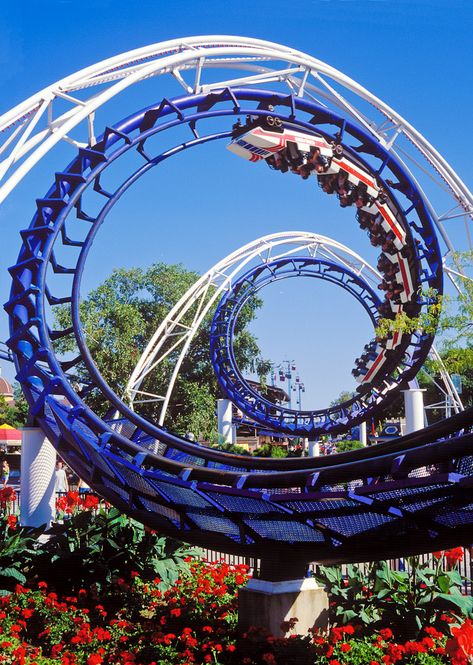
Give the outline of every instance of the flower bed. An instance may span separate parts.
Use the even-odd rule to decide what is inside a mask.
[[[247,581],[247,570],[243,567],[231,567],[224,563],[210,565],[197,561],[189,562],[190,572],[165,591],[161,590],[161,578],[145,584],[135,572],[128,581],[118,577],[104,594],[99,595],[96,587],[80,590],[76,596],[60,598],[42,582],[35,591],[18,585],[14,592],[0,600],[0,663],[11,663],[15,665],[58,663],[65,665],[98,665],[102,663],[155,663],[159,665],[178,663],[216,663],[220,654],[235,652],[236,618],[236,589]]]
[[[391,629],[384,628],[371,635],[363,626],[349,625],[334,627],[327,633],[314,632],[311,636],[301,638],[293,635],[296,619],[287,623],[288,637],[275,638],[256,628],[237,641],[237,590],[248,580],[245,566],[232,567],[223,562],[212,564],[192,560],[189,572],[165,592],[160,589],[160,578],[145,584],[136,573],[128,580],[117,578],[106,593],[99,596],[96,588],[80,590],[77,596],[60,598],[42,582],[36,589],[28,589],[18,585],[14,592],[0,599],[0,663],[12,665],[106,665],[179,665],[210,663],[217,665],[283,665],[295,663],[315,665],[402,665],[450,663],[464,665],[468,662],[467,655],[473,655],[473,626],[468,620],[460,627],[454,627],[450,638],[430,625],[426,626],[418,638],[400,643],[395,641]],[[446,617],[446,624],[454,621],[453,617]]]
[[[469,621],[473,600],[461,594],[462,582],[457,570],[461,552],[459,548],[434,555],[435,565],[421,564],[417,558],[406,560],[407,571],[390,571],[384,562],[373,563],[365,572],[355,566],[347,567],[344,575],[339,567],[320,568],[319,577],[331,595],[330,630],[298,638],[296,617],[285,624],[286,638],[276,638],[255,627],[242,636],[237,636],[237,592],[248,579],[248,567],[202,561],[183,546],[139,525],[112,508],[100,506],[96,498],[69,493],[57,501],[63,523],[54,526],[47,543],[38,546],[38,530],[20,528],[11,509],[12,493],[0,494],[3,508],[0,529],[0,665],[183,665],[212,663],[216,665],[428,665],[473,663],[473,624]]]

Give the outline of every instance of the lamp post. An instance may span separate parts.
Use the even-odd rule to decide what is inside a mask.
[[[276,369],[279,376],[279,382],[284,382],[287,378],[288,382],[288,388],[287,392],[289,397],[289,409],[292,409],[292,384],[293,374],[296,370],[295,360],[284,360],[279,364],[274,366],[274,372],[272,372],[272,377],[276,375]]]
[[[288,384],[287,393],[289,397],[289,408],[292,409],[292,393],[295,393],[296,408],[301,410],[302,406],[302,393],[305,393],[305,385],[301,380],[294,360],[284,360],[278,364],[272,363],[270,373],[272,387],[276,387],[276,381],[279,380],[282,384],[287,378]]]
[[[303,382],[301,382],[299,375],[296,375],[295,382],[295,384],[292,389],[296,392],[296,405],[298,409],[298,410],[302,410],[302,396],[301,398],[302,393],[305,393],[305,386]]]

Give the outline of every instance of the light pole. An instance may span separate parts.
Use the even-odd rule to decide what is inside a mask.
[[[283,360],[281,363],[272,365],[271,370],[271,383],[274,388],[277,377],[281,383],[282,382],[288,381],[288,387],[287,391],[289,398],[289,408],[292,409],[292,392],[296,392],[296,404],[299,410],[301,409],[301,394],[305,392],[305,388],[304,383],[302,383],[298,374],[296,374],[297,368],[294,360]]]
[[[293,386],[293,390],[296,391],[296,403],[298,410],[302,410],[302,396],[301,398],[302,393],[305,393],[305,387],[304,383],[300,381],[300,379],[299,375],[296,375],[295,381],[295,385]]]

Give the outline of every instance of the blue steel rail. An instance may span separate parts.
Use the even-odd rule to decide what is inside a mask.
[[[79,304],[80,284],[89,250],[101,225],[112,208],[129,187],[152,168],[177,153],[206,142],[229,137],[231,133],[223,132],[199,136],[195,126],[201,119],[254,115],[264,117],[268,115],[267,105],[287,107],[288,115],[271,113],[283,119],[285,123],[303,130],[322,134],[329,140],[341,142],[344,138],[356,141],[353,149],[344,144],[353,157],[370,172],[376,172],[379,181],[393,179],[397,186],[396,193],[403,190],[404,208],[398,201],[392,187],[384,182],[384,188],[402,216],[408,241],[418,259],[416,264],[418,285],[428,291],[442,293],[442,263],[432,221],[416,188],[398,164],[365,133],[340,118],[312,103],[288,96],[265,91],[226,89],[219,94],[190,96],[171,101],[165,100],[160,104],[123,121],[115,130],[108,129],[105,134],[107,148],[120,141],[121,146],[104,161],[95,164],[83,188],[93,183],[93,189],[106,197],[107,201],[95,218],[90,220],[92,225],[82,248],[75,268],[72,296],[72,318],[81,358],[85,363],[95,385],[99,387],[116,408],[138,425],[144,425],[131,410],[127,410],[103,380],[89,353],[80,322]],[[330,413],[318,431],[338,431],[349,426],[349,420],[362,412],[369,418],[381,404],[386,405],[396,397],[393,388],[386,392],[384,382],[373,382],[370,390],[359,397],[356,404],[341,405],[340,419],[332,420]],[[112,192],[105,192],[100,182],[109,165],[134,148],[144,157],[144,164]],[[147,154],[146,143],[152,137],[184,123],[188,124],[192,132],[192,139],[153,157]],[[432,342],[432,337],[423,335],[419,339],[415,333],[410,355],[404,358],[401,348],[396,355],[404,365],[403,379],[407,381],[414,377],[424,362]],[[365,151],[376,162],[375,166],[365,163],[360,154]],[[419,296],[418,308],[426,308],[430,302],[423,296]],[[399,388],[401,381],[393,374],[389,376],[392,386]],[[157,125],[158,120],[169,115],[177,117]],[[296,111],[306,113],[307,119],[296,117]],[[257,106],[239,106],[243,100]],[[77,197],[82,207],[83,189]],[[330,135],[327,128],[330,123],[333,127]],[[193,113],[187,112],[193,108],[197,110]]]
[[[199,137],[198,130],[201,118],[267,114],[270,103],[277,117],[309,132],[322,122],[324,134],[345,142],[355,140],[357,149],[378,164],[378,172],[408,186],[407,176],[399,165],[359,129],[314,104],[292,96],[253,90],[224,89],[219,93],[166,100],[106,130],[99,143],[84,149],[57,178],[45,197],[37,201],[37,211],[29,228],[21,232],[22,246],[17,263],[11,268],[12,290],[6,308],[11,320],[9,346],[15,356],[16,371],[33,415],[66,462],[98,492],[116,506],[146,524],[187,542],[204,543],[217,549],[265,557],[268,553],[324,562],[364,560],[427,551],[470,542],[473,519],[473,435],[464,429],[471,419],[471,413],[398,442],[323,459],[258,459],[224,453],[191,443],[144,420],[123,404],[101,377],[88,350],[80,322],[79,309],[80,283],[88,252],[98,230],[112,206],[139,177],[173,154],[204,142],[229,137],[229,131]],[[441,261],[432,223],[421,198],[414,193],[404,209],[410,232],[418,248],[420,282],[441,292]],[[103,177],[109,165],[133,148],[142,156],[143,165],[110,192]],[[153,157],[147,153],[149,137],[183,123],[192,130],[190,141]],[[87,392],[97,388],[122,417],[113,421],[103,420],[87,406]],[[57,330],[51,329],[48,316],[58,305],[71,308],[72,326]],[[57,341],[74,334],[80,353],[74,358],[61,359],[54,349]],[[74,389],[79,362],[87,369],[91,383]],[[88,212],[90,190],[103,204],[96,215]],[[428,350],[427,342],[412,363],[412,371],[421,365]],[[61,248],[67,248],[68,263],[62,260]],[[63,279],[65,287],[58,290],[57,281]],[[72,292],[66,292],[72,279]]]
[[[252,296],[269,284],[286,278],[307,277],[323,280],[338,285],[357,299],[364,308],[375,328],[380,317],[378,310],[381,300],[364,279],[339,264],[317,258],[292,256],[256,266],[237,280],[222,298],[216,309],[211,326],[210,344],[212,364],[221,387],[234,404],[251,418],[263,425],[291,435],[314,436],[323,431],[346,431],[347,427],[364,421],[377,410],[377,399],[366,403],[359,396],[346,401],[343,405],[312,411],[293,410],[275,404],[253,389],[238,369],[233,350],[233,337],[238,316],[244,306]],[[390,377],[390,371],[397,369],[397,362],[405,353],[408,341],[394,352],[381,378]],[[395,379],[399,385],[405,380],[405,373],[400,373]],[[421,353],[423,340],[419,339],[415,353]],[[407,372],[411,374],[411,367],[407,366]]]

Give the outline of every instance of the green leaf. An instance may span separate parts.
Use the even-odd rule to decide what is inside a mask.
[[[6,568],[0,569],[0,576],[6,578],[11,578],[17,581],[22,584],[26,581],[26,576],[20,571],[13,567]]]
[[[391,595],[392,591],[391,589],[384,589],[382,590],[376,594],[376,597],[380,600],[387,597]]]
[[[349,623],[354,619],[356,618],[357,614],[357,613],[352,610],[345,610],[340,613],[340,615],[343,619],[343,624],[345,624]]]
[[[451,580],[449,575],[445,574],[440,574],[437,581],[440,589],[444,594],[448,593],[452,585]]]
[[[473,608],[473,598],[470,596],[466,596],[462,595],[458,589],[453,589],[451,593],[447,594],[438,594],[438,597],[443,599],[449,603],[459,608],[464,614],[468,616],[472,614]]]

